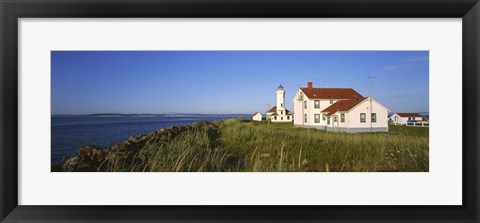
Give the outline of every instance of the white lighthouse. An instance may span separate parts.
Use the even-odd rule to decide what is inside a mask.
[[[277,100],[277,111],[285,111],[285,104],[284,106],[285,98],[285,92],[283,86],[280,84],[277,91],[276,90]]]
[[[292,122],[292,116],[289,111],[285,108],[285,94],[284,87],[280,84],[277,89],[276,94],[277,98],[276,96],[277,101],[276,106],[275,106],[271,108],[267,111],[267,120],[271,121],[272,122]]]

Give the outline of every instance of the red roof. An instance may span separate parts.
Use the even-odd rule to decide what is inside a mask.
[[[364,101],[365,98],[361,98],[346,100],[340,100],[331,105],[322,111],[323,112],[328,112],[327,116],[331,116],[332,115],[338,111],[348,111],[363,101]]]
[[[308,88],[300,88],[309,99],[363,99],[364,97],[353,89],[351,88],[310,88],[306,87]]]
[[[271,116],[277,115],[279,114],[275,111],[277,111],[277,106],[274,106],[268,110],[267,113],[274,113],[270,115],[273,115]],[[286,113],[286,115],[291,115],[289,110],[285,109]]]
[[[258,112],[254,113],[253,116],[255,116],[257,114],[261,114]]]
[[[272,112],[276,112],[277,108],[277,106],[274,106],[268,110],[267,113]]]
[[[418,113],[395,113],[401,117],[423,117]]]

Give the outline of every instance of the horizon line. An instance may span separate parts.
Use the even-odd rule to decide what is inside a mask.
[[[157,115],[208,115],[248,115],[253,114],[258,112],[252,112],[253,113],[99,113],[79,114],[51,114],[51,116],[90,116],[111,115],[128,116],[139,115],[143,115],[147,116],[148,115],[152,116]],[[403,112],[394,112],[392,111],[388,113],[390,113],[394,114],[395,113],[405,113]],[[421,112],[415,112],[418,113],[429,113],[429,111],[423,111]],[[414,111],[410,111],[408,112],[412,112]],[[259,112],[259,113],[263,113],[261,112]]]

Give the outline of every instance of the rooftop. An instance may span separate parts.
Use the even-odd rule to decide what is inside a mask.
[[[338,101],[326,108],[327,109],[322,110],[322,112],[329,112],[325,115],[330,116],[337,112],[338,111],[348,111],[366,99],[366,98],[361,97],[363,98],[350,99],[348,100],[342,100]]]

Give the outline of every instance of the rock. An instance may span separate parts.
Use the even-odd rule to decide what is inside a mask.
[[[102,149],[92,145],[88,145],[79,149],[78,154],[78,155],[81,159],[90,160],[102,160],[104,157]]]
[[[91,145],[84,146],[78,150],[78,155],[68,159],[61,166],[62,171],[87,171],[91,172],[102,171],[112,171],[113,168],[117,171],[123,171],[122,167],[118,167],[118,165],[125,165],[126,172],[130,166],[135,166],[139,171],[146,164],[148,154],[142,154],[141,151],[145,146],[155,144],[160,144],[164,142],[168,142],[174,139],[181,134],[191,131],[195,131],[199,129],[214,128],[218,128],[218,124],[204,121],[206,122],[198,122],[192,125],[182,126],[175,126],[158,130],[146,135],[140,135],[136,137],[132,136],[122,143],[113,146],[102,150],[101,148]],[[219,140],[219,135],[216,131],[208,130],[207,133],[211,143],[210,148],[222,143]],[[52,168],[52,171],[58,171],[58,168]]]
[[[87,145],[79,149],[77,156],[67,159],[62,166],[63,171],[68,171],[66,172],[75,171],[84,171],[93,172],[97,171],[101,164],[105,159],[105,155],[103,151],[99,148],[91,145]]]

